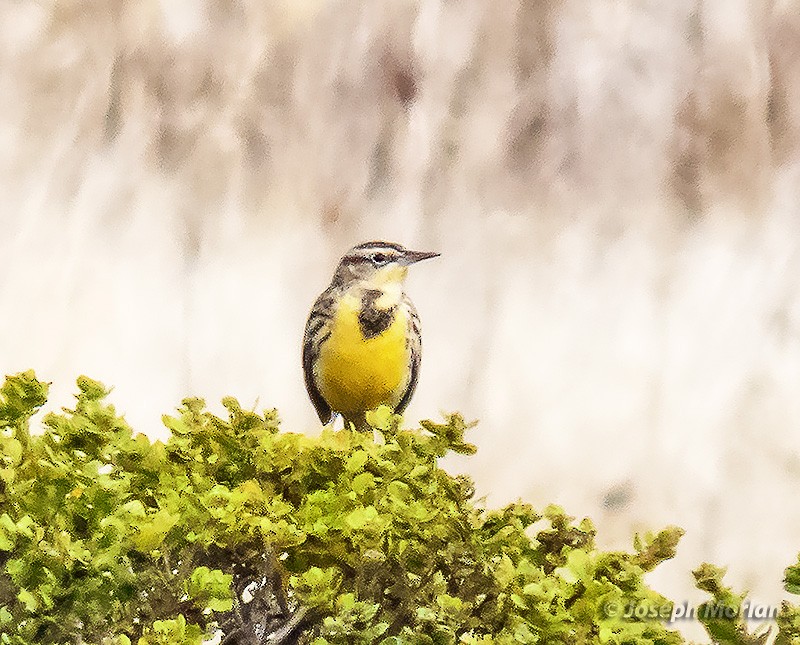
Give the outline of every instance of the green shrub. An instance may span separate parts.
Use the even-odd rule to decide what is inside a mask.
[[[673,555],[682,530],[674,528],[635,541],[633,553],[597,551],[590,521],[575,522],[554,505],[540,513],[522,503],[489,513],[472,502],[473,488],[468,478],[449,476],[437,463],[447,452],[472,453],[476,449],[463,439],[468,426],[457,414],[440,424],[424,421],[420,430],[401,430],[398,419],[382,409],[371,417],[379,439],[367,434],[325,430],[317,437],[278,431],[277,413],[257,414],[226,398],[227,420],[208,413],[199,399],[185,399],[177,416],[163,418],[172,435],[166,444],[135,434],[105,401],[106,388],[81,376],[75,409],[43,417],[44,433],[31,436],[30,419],[46,400],[47,386],[29,372],[7,378],[0,392],[0,639],[3,643],[196,644],[217,634],[224,643],[402,644],[623,643],[675,644],[684,642],[662,616],[624,617],[619,608],[638,606],[670,610],[672,604],[645,585],[642,575]],[[705,623],[719,643],[755,643],[739,618]],[[731,601],[732,593],[721,584],[721,570],[700,568],[697,582],[718,601]],[[786,605],[778,619],[783,644],[800,635],[800,612]],[[787,590],[797,592],[800,564],[787,570]]]

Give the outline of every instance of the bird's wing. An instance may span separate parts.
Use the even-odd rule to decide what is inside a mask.
[[[303,343],[303,367],[306,389],[319,417],[323,424],[329,423],[332,415],[332,410],[319,391],[315,380],[313,367],[318,357],[321,345],[330,335],[329,324],[334,311],[335,301],[332,293],[328,290],[322,293],[314,304],[306,324]]]
[[[404,294],[401,306],[406,309],[408,316],[408,328],[407,340],[410,358],[410,375],[406,389],[400,401],[395,409],[396,414],[401,414],[408,405],[413,395],[416,388],[421,361],[421,335],[419,318],[416,310],[412,302]]]

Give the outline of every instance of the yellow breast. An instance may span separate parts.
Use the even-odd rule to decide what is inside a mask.
[[[348,294],[341,298],[336,312],[330,324],[330,337],[322,344],[315,371],[316,380],[321,394],[335,412],[356,413],[374,409],[383,404],[395,407],[400,401],[410,379],[410,357],[406,339],[408,328],[407,314],[402,307],[398,307],[393,321],[383,333],[368,339],[363,337],[358,318],[360,299]]]

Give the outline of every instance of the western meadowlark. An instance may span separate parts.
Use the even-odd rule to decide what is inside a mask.
[[[420,324],[415,307],[405,293],[403,287],[409,264],[440,255],[433,252],[411,251],[396,243],[374,241],[360,244],[349,250],[340,260],[329,287],[317,298],[306,323],[303,347],[303,365],[306,388],[321,421],[327,425],[337,412],[358,429],[367,429],[365,413],[386,404],[399,414],[407,407],[416,386],[421,358]]]

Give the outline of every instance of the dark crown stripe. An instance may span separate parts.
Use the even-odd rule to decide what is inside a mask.
[[[400,244],[382,241],[373,241],[369,242],[366,242],[353,247],[352,251],[359,250],[382,250],[386,249],[401,252],[405,251],[405,248]]]

